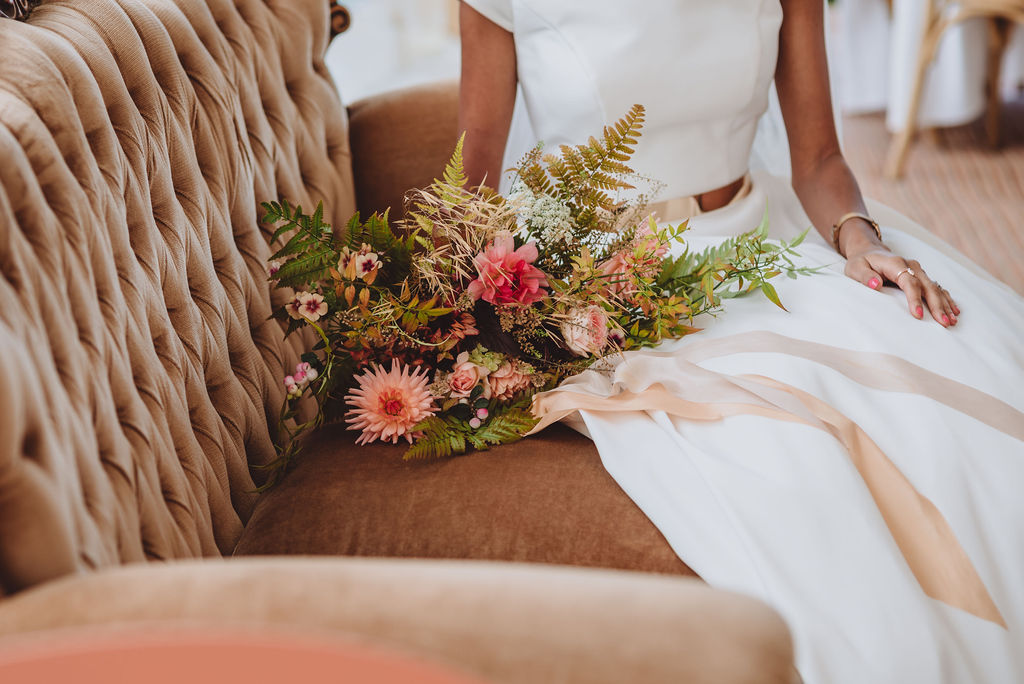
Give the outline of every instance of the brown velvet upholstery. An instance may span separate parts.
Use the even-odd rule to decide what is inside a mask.
[[[274,458],[270,427],[283,399],[282,371],[297,360],[301,337],[284,342],[279,324],[268,320],[271,299],[266,278],[267,236],[257,221],[258,202],[283,196],[303,204],[322,199],[339,225],[355,209],[345,115],[322,60],[328,37],[328,3],[324,0],[211,0],[205,3],[164,0],[66,0],[40,5],[26,23],[0,20],[0,360],[0,584],[7,593],[67,573],[137,560],[231,553],[255,500],[249,466]]]
[[[353,166],[359,169],[355,181],[358,209],[366,214],[391,208],[393,218],[400,218],[403,214],[404,193],[409,189],[425,187],[441,174],[454,149],[459,136],[457,128],[458,86],[454,81],[420,86],[382,94],[351,104],[348,109],[352,150]]]
[[[261,498],[236,550],[236,555],[271,554],[324,554],[522,561],[611,568],[691,575],[656,528],[607,474],[591,441],[560,425],[536,436],[486,452],[432,462],[403,462],[403,447],[379,444],[357,448],[352,445],[353,434],[333,425],[312,439],[295,470]]]
[[[126,567],[48,584],[8,600],[0,612],[0,636],[69,626],[132,625],[148,622],[199,622],[204,625],[265,624],[340,633],[449,663],[495,682],[546,683],[743,684],[788,682],[793,669],[790,638],[779,616],[755,600],[711,589],[697,581],[630,573],[487,563],[345,559],[231,560]]]

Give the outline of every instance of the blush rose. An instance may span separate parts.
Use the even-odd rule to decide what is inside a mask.
[[[572,309],[560,327],[562,335],[569,350],[580,356],[587,356],[599,354],[606,347],[608,340],[608,318],[606,312],[600,307],[595,304],[590,306]]]
[[[452,397],[461,398],[469,397],[473,389],[483,381],[483,398],[487,399],[491,398],[491,389],[485,378],[491,373],[487,367],[468,361],[469,352],[463,352],[456,358],[456,363],[448,379]]]

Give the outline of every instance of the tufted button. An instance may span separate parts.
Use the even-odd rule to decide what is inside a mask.
[[[5,18],[19,20],[26,20],[33,8],[39,4],[42,0],[0,0],[0,18]]]
[[[346,31],[351,26],[351,15],[347,8],[338,4],[336,0],[331,0],[330,5],[331,27],[331,36],[332,38]]]

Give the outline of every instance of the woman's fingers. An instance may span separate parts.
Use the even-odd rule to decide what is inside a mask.
[[[958,317],[961,312],[959,307],[954,298],[950,294],[947,290],[943,289],[943,292],[948,300],[952,310],[954,314]]]
[[[944,327],[956,325],[960,312],[960,308],[950,294],[937,283],[931,280],[918,262],[914,260],[906,260],[889,252],[871,252],[847,260],[845,271],[847,276],[873,289],[879,289],[884,281],[892,282],[904,292],[911,315],[920,320],[924,318],[924,310],[926,305],[934,320]]]
[[[939,286],[939,288],[946,303],[953,326],[958,322],[959,308],[947,290]]]
[[[874,290],[878,290],[882,287],[883,281],[882,275],[873,268],[868,259],[862,257],[848,260],[845,267],[845,274],[851,278]]]
[[[932,281],[922,274],[920,278],[924,289],[926,302],[933,318],[944,327],[948,327],[954,324],[955,317],[946,297],[936,282]]]
[[[924,315],[925,292],[922,282],[915,276],[920,268],[918,262],[908,261],[894,255],[880,255],[872,265],[884,275],[887,280],[893,283],[904,292],[911,315],[918,319],[922,319]]]
[[[918,319],[922,319],[924,314],[924,290],[922,282],[916,275],[920,267],[917,262],[907,261],[899,257],[889,257],[882,266],[882,271],[886,278],[902,290],[905,295],[911,315]]]
[[[908,272],[905,272],[896,276],[898,279],[894,281],[896,284],[905,294],[911,315],[918,319],[922,319],[924,314],[924,289],[920,281]]]

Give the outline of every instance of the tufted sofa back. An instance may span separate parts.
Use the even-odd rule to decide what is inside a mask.
[[[337,226],[354,210],[347,121],[322,59],[329,39],[329,6],[325,0],[55,0],[36,9],[26,23],[0,19],[0,593],[10,593],[57,576],[126,562],[230,553],[254,504],[252,467],[273,460],[272,430],[283,397],[280,377],[297,361],[299,339],[284,340],[279,324],[269,320],[271,297],[266,277],[267,229],[258,223],[258,202],[281,197],[309,206],[321,198]]]

